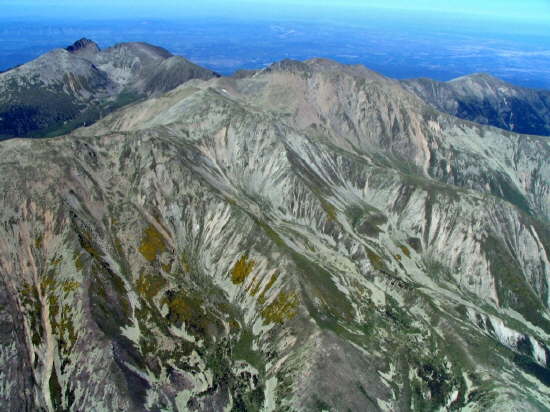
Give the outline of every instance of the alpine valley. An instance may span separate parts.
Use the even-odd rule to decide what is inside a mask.
[[[282,61],[265,68],[224,78],[154,46],[129,42],[102,51],[85,38],[69,48],[55,50],[31,62],[0,74],[0,132],[4,137],[62,135],[51,139],[11,139],[0,142],[0,409],[18,411],[549,411],[550,399],[550,138],[512,132],[549,134],[548,94],[517,88],[481,74],[442,84],[424,80],[396,81],[359,66],[346,66],[330,60]]]

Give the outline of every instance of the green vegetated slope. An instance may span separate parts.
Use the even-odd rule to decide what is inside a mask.
[[[2,366],[1,403],[8,410],[273,411],[546,410],[550,398],[549,347],[549,141],[486,128],[433,111],[392,81],[362,69],[316,60],[303,63],[285,61],[241,79],[194,80],[158,98],[123,108],[91,126],[52,140],[14,140],[1,143],[0,179],[3,189],[0,243],[1,307],[0,357]]]

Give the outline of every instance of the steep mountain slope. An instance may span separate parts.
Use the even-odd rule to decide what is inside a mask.
[[[66,49],[56,49],[31,62],[0,74],[0,138],[23,136],[33,136],[56,135],[93,122],[114,109],[148,96],[165,92],[174,88],[192,78],[208,79],[217,76],[212,72],[195,65],[181,57],[171,55],[168,51],[143,43],[122,43],[102,51],[95,43],[87,39],[82,39]]]
[[[550,147],[548,140],[476,125],[433,110],[393,81],[361,68],[342,66],[324,59],[305,62],[284,61],[241,78],[193,80],[165,94],[122,109],[70,135],[50,140],[10,140],[0,144],[0,181],[3,188],[0,245],[1,304],[0,357],[2,366],[1,397],[5,409],[175,411],[262,410],[266,411],[383,410],[545,411],[550,399],[549,225]]]
[[[421,98],[426,102],[439,110],[464,119],[521,133],[550,136],[550,91],[524,88],[513,85],[486,74],[475,74],[462,77],[446,82],[441,82],[425,78],[406,80],[401,82],[404,87]]]

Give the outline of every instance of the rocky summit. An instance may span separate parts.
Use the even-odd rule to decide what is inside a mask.
[[[190,80],[173,89],[115,111],[94,124],[53,139],[12,139],[0,143],[1,224],[0,229],[0,366],[0,405],[7,411],[547,411],[550,403],[550,140],[472,123],[436,110],[398,83],[360,66],[345,66],[329,60],[316,59],[303,62],[286,61],[231,77]],[[160,51],[139,45],[116,47],[100,53],[87,43],[74,48],[106,57],[96,58],[123,80],[135,73],[111,63],[110,56],[157,56]],[[72,51],[57,50],[56,63],[75,58]]]

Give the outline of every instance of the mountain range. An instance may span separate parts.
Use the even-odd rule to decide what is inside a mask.
[[[207,79],[218,76],[214,72],[200,67],[179,56],[174,56],[164,49],[144,43],[122,43],[101,51],[96,43],[87,39],[81,39],[65,49],[55,49],[32,61],[0,74],[0,137],[24,137],[60,135],[81,126],[92,123],[117,108],[141,99],[166,92],[193,78]]]
[[[547,411],[550,400],[550,140],[546,137],[520,134],[458,118],[439,109],[411,82],[392,80],[361,66],[349,66],[325,59],[302,61],[283,60],[263,69],[221,78],[208,71],[175,87],[165,80],[150,82],[133,70],[104,69],[112,63],[91,64],[115,82],[146,96],[65,135],[50,139],[11,139],[0,143],[0,184],[3,189],[0,210],[0,362],[0,403],[5,410],[84,411],[120,410],[129,411]],[[104,62],[125,53],[163,54],[154,46],[126,45],[100,52],[94,44],[82,41],[53,61]],[[28,73],[25,65],[4,74]]]
[[[220,75],[196,65],[180,56],[175,56],[164,49],[144,43],[122,43],[101,51],[98,45],[84,37],[65,49],[56,49],[30,62],[0,74],[0,140],[12,137],[49,137],[63,134],[82,126],[89,125],[112,111],[131,103],[169,91],[191,79],[209,79]],[[537,135],[550,136],[550,91],[530,89],[512,85],[487,74],[475,74],[444,82],[423,78],[400,81],[403,87],[436,109],[463,119],[520,133]],[[248,71],[239,71],[234,77],[246,76]]]
[[[510,84],[490,75],[481,73],[462,77],[446,82],[441,82],[428,79],[420,79],[406,80],[401,82],[405,88],[439,110],[467,120],[508,130],[526,134],[550,136],[550,91],[524,88]]]

